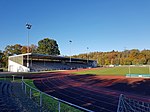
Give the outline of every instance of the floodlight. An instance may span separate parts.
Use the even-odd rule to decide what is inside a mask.
[[[26,27],[27,29],[31,29],[32,25],[27,23],[26,22]]]

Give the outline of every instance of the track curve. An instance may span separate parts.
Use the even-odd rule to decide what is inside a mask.
[[[34,83],[38,89],[44,92],[53,96],[71,103],[82,107],[86,108],[95,112],[116,112],[119,98],[119,95],[122,94],[122,93],[135,98],[139,98],[140,97],[136,94],[130,93],[126,90],[122,91],[122,88],[124,88],[124,86],[119,86],[116,90],[116,84],[120,85],[121,82],[126,83],[131,79],[126,79],[123,77],[116,77],[112,78],[108,77],[101,77],[93,75],[76,75],[64,73],[46,73],[48,74],[41,75],[38,77],[34,78]],[[143,100],[149,100],[149,97],[147,97]],[[137,81],[141,81],[141,79],[136,79]],[[149,83],[150,81],[150,80],[145,80]],[[130,85],[126,85],[127,87]]]
[[[84,83],[74,80],[68,75],[63,75],[59,77],[51,77],[43,79],[34,80],[34,84],[42,91],[53,96],[57,97],[66,101],[77,105],[88,109],[97,112],[112,112],[116,111],[118,102],[118,98],[119,94],[115,93],[112,92],[105,89],[104,88],[100,90],[100,89],[93,88],[89,86],[89,87]]]

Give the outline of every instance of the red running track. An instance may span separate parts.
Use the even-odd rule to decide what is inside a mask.
[[[111,79],[107,78],[98,77],[94,75],[75,75],[59,73],[47,73],[49,74],[44,74],[37,77],[35,77],[34,82],[38,89],[46,93],[58,98],[74,104],[88,109],[97,112],[116,112],[120,93],[129,94],[118,90],[113,89],[109,88],[114,84],[119,83],[116,81],[124,81],[125,79],[121,77],[121,78],[118,79],[114,78]],[[137,95],[132,95],[135,96]]]
[[[66,101],[77,105],[88,109],[97,112],[113,112],[117,110],[117,107],[119,94],[115,93],[117,92],[110,91],[107,89],[102,88],[100,89],[95,88],[88,86],[84,83],[74,80],[73,81],[73,77],[68,75],[59,75],[59,77],[51,77],[35,80],[34,79],[34,84],[42,91],[47,93],[58,98],[62,99]]]

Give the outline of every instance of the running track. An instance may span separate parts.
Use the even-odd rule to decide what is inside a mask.
[[[95,112],[116,112],[119,98],[119,96],[122,92],[108,88],[105,86],[109,86],[117,80],[112,79],[110,80],[103,80],[103,81],[93,75],[77,75],[79,76],[69,74],[61,73],[48,73],[35,77],[34,79],[34,83],[37,87],[40,90],[46,93],[61,99],[66,101],[77,105],[82,107],[86,108]],[[121,79],[118,80],[122,80],[122,77]]]

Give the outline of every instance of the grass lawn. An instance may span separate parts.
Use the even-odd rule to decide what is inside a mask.
[[[115,67],[111,68],[106,68],[92,69],[80,71],[73,72],[76,74],[89,74],[104,75],[125,75],[129,73],[129,67]],[[149,74],[149,68],[147,67],[130,67],[130,74]]]

